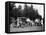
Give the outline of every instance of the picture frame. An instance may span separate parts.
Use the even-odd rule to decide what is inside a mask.
[[[20,2],[12,1],[8,1],[6,2],[5,3],[5,32],[8,33],[21,33],[32,32],[44,32],[45,30],[45,3],[39,3],[27,2]],[[9,12],[13,9],[9,8],[10,6],[9,7],[10,3],[14,3],[15,5],[15,3],[26,4],[30,4],[34,5],[32,4],[39,5],[43,5],[43,30],[39,30],[31,31],[24,31],[14,32],[16,31],[10,32],[10,21]],[[23,17],[23,16],[22,15],[22,17]],[[34,28],[33,27],[33,29],[34,29]]]

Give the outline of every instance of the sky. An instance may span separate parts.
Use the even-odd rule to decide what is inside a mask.
[[[32,4],[34,9],[36,10],[37,9],[39,14],[42,16],[43,19],[43,12],[44,14],[43,5],[33,4]],[[24,4],[19,3],[17,3],[13,5],[15,6],[16,4],[17,9],[20,4],[22,7],[23,10],[24,8]],[[31,4],[27,4],[27,6],[31,6]],[[14,8],[15,8],[15,7],[14,6]]]

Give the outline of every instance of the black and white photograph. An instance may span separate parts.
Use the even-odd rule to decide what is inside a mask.
[[[40,32],[41,30],[41,32],[45,31],[45,9],[44,11],[45,7],[45,4],[43,3],[37,3],[25,2],[6,2],[5,5],[5,32],[8,33],[12,33],[25,32]]]

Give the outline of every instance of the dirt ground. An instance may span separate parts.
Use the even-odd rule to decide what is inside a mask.
[[[12,26],[14,25],[10,26],[10,32],[16,32],[27,31],[32,31],[43,30],[43,27],[41,26],[29,26],[22,28],[21,27],[17,28]]]

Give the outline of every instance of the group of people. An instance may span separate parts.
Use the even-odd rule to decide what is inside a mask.
[[[15,27],[22,27],[27,26],[25,27],[30,26],[42,26],[43,25],[43,21],[42,23],[39,19],[35,19],[35,21],[28,19],[30,18],[24,18],[26,17],[22,18],[24,17],[18,17],[20,18],[16,18],[18,19],[11,22],[14,22],[11,24]]]

